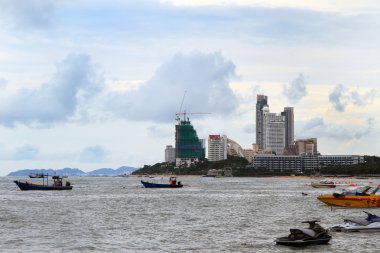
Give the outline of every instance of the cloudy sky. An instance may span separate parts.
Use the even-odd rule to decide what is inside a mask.
[[[183,109],[189,112],[210,113],[189,115],[200,137],[205,139],[210,134],[225,134],[248,149],[255,140],[255,106],[257,93],[268,95],[271,112],[279,112],[286,106],[293,106],[295,110],[295,138],[317,137],[319,150],[323,154],[358,154],[379,155],[380,116],[380,4],[376,1],[325,0],[305,1],[283,0],[224,0],[110,1],[84,0],[78,1],[0,0],[0,176],[18,169],[76,167],[87,171],[103,167],[140,166],[163,161],[165,145],[174,145],[175,113],[179,110],[183,95],[186,91]]]

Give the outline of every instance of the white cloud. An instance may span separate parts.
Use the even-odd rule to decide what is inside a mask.
[[[153,77],[142,85],[138,89],[122,93],[120,92],[110,93],[108,100],[108,110],[117,115],[130,120],[172,122],[175,114],[179,109],[184,92],[187,91],[183,108],[189,112],[205,112],[217,115],[227,115],[233,112],[237,108],[238,100],[229,86],[229,81],[236,76],[235,70],[235,66],[231,61],[225,60],[221,53],[214,53],[206,54],[197,52],[189,54],[177,54],[167,62],[160,66]]]
[[[375,118],[367,118],[366,122],[359,126],[357,124],[345,125],[339,125],[332,123],[326,123],[323,118],[314,118],[304,122],[298,122],[297,138],[308,138],[312,137],[321,138],[327,138],[340,140],[344,142],[349,141],[353,139],[360,139],[371,134],[372,134],[373,128],[375,124]]]
[[[306,79],[304,75],[301,73],[299,76],[288,85],[284,85],[283,89],[283,93],[285,97],[286,96],[290,102],[295,103],[299,102],[303,97],[307,95],[306,83]]]
[[[91,163],[102,162],[107,158],[108,152],[106,149],[100,146],[90,146],[92,147],[87,147],[80,153],[79,157],[79,161],[82,162],[87,163],[85,162]]]
[[[94,74],[89,55],[69,55],[66,59],[57,66],[57,71],[52,80],[48,83],[43,84],[38,90],[25,89],[19,90],[15,95],[3,97],[0,102],[0,124],[11,127],[18,123],[33,126],[49,126],[59,122],[65,122],[75,115],[78,108],[78,104],[82,103],[86,103],[88,99],[101,90],[102,86],[102,81]]]
[[[0,145],[0,160],[12,160],[16,161],[27,160],[35,160],[37,159],[40,152],[38,147],[33,145],[26,145],[14,148],[7,148],[2,145]]]
[[[56,4],[54,1],[34,0],[23,1],[21,0],[0,0],[0,21],[3,21],[4,26],[9,26],[16,29],[35,28],[45,28],[50,26],[54,23],[56,18],[55,13]]]
[[[372,103],[377,95],[377,91],[374,89],[368,90],[370,91],[361,94],[358,88],[355,90],[351,91],[347,88],[340,84],[334,88],[334,89],[329,96],[329,100],[332,104],[335,109],[340,112],[344,112],[347,105],[362,106],[364,106]]]

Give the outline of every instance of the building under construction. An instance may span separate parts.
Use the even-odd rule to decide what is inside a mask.
[[[198,138],[197,133],[189,119],[185,116],[183,120],[178,120],[178,123],[176,124],[175,141],[175,154],[176,160],[193,159],[205,158],[205,149],[204,144],[202,140]]]

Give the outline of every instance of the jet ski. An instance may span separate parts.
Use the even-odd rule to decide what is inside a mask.
[[[289,246],[301,247],[311,245],[326,244],[330,241],[331,237],[328,233],[328,231],[319,225],[317,220],[310,221],[305,221],[301,223],[308,223],[310,227],[306,228],[294,229],[290,229],[290,233],[288,236],[275,239],[276,244],[282,245]]]
[[[337,225],[330,227],[331,231],[340,232],[380,232],[380,218],[379,216],[363,211],[367,214],[367,218],[350,218],[344,219],[344,223],[342,224]]]

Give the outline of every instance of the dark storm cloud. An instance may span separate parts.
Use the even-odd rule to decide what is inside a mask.
[[[58,122],[64,122],[74,115],[80,102],[87,99],[100,91],[102,82],[96,76],[93,70],[89,55],[78,54],[69,56],[57,66],[57,71],[51,81],[42,85],[39,89],[35,90],[27,89],[20,90],[12,96],[2,98],[0,102],[0,124],[11,127],[18,123],[33,126],[48,126]]]
[[[307,95],[306,83],[306,79],[304,75],[301,73],[300,72],[299,76],[288,85],[284,85],[283,90],[283,94],[287,97],[290,102],[295,103],[299,102],[303,97]]]
[[[143,121],[150,121],[172,122],[175,117],[175,113],[179,111],[184,92],[187,91],[183,106],[181,111],[194,112],[205,112],[217,115],[227,115],[233,112],[237,108],[238,100],[229,86],[230,80],[236,76],[235,71],[235,65],[230,61],[225,60],[221,53],[217,52],[208,54],[198,53],[185,54],[178,54],[160,67],[152,78],[142,85],[139,89],[122,93],[114,93],[109,95],[108,102],[108,107],[115,115],[126,118],[130,120]]]

